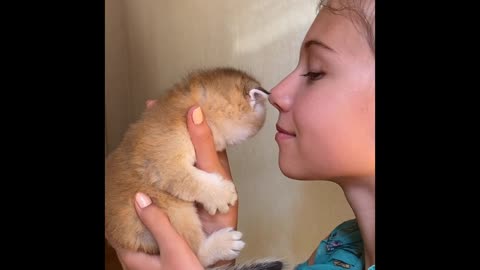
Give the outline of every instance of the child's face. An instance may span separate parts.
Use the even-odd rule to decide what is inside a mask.
[[[281,171],[288,177],[298,179],[332,179],[336,178],[374,175],[375,165],[375,58],[365,38],[358,25],[354,25],[350,18],[333,14],[326,10],[321,10],[311,26],[302,45],[299,62],[295,70],[276,86],[272,90],[269,100],[279,111],[277,126],[282,130],[277,133],[275,138],[279,146],[279,163]]]

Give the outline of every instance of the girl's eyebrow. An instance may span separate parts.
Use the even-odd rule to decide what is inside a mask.
[[[306,42],[305,41],[304,48],[307,49],[311,46],[314,45],[315,45],[328,50],[329,51],[336,53],[336,51],[332,49],[332,48],[328,46],[324,43],[320,41],[316,40],[310,40]]]

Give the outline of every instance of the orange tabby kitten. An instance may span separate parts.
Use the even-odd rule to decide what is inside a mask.
[[[216,231],[207,237],[203,231],[194,202],[200,203],[211,214],[228,212],[229,206],[235,204],[238,197],[233,183],[214,173],[208,173],[195,167],[195,151],[186,126],[186,113],[190,107],[196,104],[200,106],[212,133],[217,151],[225,150],[226,146],[240,143],[256,134],[263,126],[266,115],[266,101],[268,93],[260,87],[260,83],[245,72],[230,68],[217,68],[192,73],[181,82],[176,84],[166,95],[158,100],[144,112],[140,120],[130,126],[119,146],[108,157],[106,161],[105,224],[106,237],[112,245],[153,254],[159,254],[157,243],[138,218],[134,208],[134,194],[140,191],[150,196],[153,202],[167,213],[172,224],[197,255],[202,265],[206,267],[220,260],[231,260],[236,258],[244,246],[240,232],[227,228]]]

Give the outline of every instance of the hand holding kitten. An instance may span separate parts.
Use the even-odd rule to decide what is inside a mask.
[[[137,202],[135,206],[138,216],[154,236],[160,247],[165,247],[161,251],[162,257],[155,255],[151,255],[141,252],[134,252],[117,248],[117,254],[124,269],[132,270],[157,269],[203,269],[200,263],[194,253],[188,246],[184,239],[178,234],[172,226],[165,213],[156,206],[151,204],[142,209]],[[195,148],[197,160],[196,167],[210,173],[218,173],[225,179],[232,179],[226,151],[216,152],[211,131],[206,122],[207,121],[198,121],[200,116],[203,120],[203,115],[199,115],[198,110],[193,117],[195,107],[191,107],[187,114],[187,125],[192,142]],[[215,215],[211,215],[203,208],[201,204],[197,204],[199,216],[206,234],[209,234],[222,228],[229,227],[236,228],[238,216],[238,199],[236,204],[230,208],[229,212],[224,214],[218,213]],[[155,104],[155,100],[149,100],[146,102],[147,108]],[[230,262],[218,262],[214,265],[219,265]],[[193,123],[195,119],[198,124]]]

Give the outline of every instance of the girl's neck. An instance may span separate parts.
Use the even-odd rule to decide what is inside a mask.
[[[342,179],[342,181],[338,181],[345,195],[347,200],[351,207],[357,220],[362,238],[364,243],[364,249],[366,269],[375,263],[375,176],[369,177]]]

